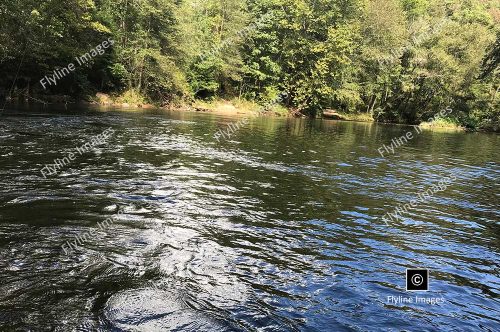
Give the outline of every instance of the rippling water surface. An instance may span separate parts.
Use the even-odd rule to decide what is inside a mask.
[[[267,331],[498,331],[500,327],[500,220],[499,215],[500,139],[493,134],[435,133],[426,131],[383,159],[376,149],[405,134],[412,127],[314,120],[256,118],[226,141],[217,142],[212,134],[239,118],[209,114],[146,112],[9,112],[0,116],[0,331]],[[115,130],[107,142],[76,158],[57,175],[42,177],[41,168],[66,155],[108,128]],[[452,174],[457,179],[445,190],[405,212],[401,221],[386,225],[380,218]],[[405,269],[409,267],[430,268],[430,292],[424,293],[405,292]],[[445,298],[440,305],[388,303],[387,296],[417,296]],[[61,246],[79,236],[81,241],[77,249],[65,252]]]

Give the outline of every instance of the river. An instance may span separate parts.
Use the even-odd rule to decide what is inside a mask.
[[[279,331],[499,331],[500,324],[499,138],[498,134],[424,131],[390,153],[380,154],[378,149],[414,129],[407,126],[301,119],[257,117],[236,129],[230,138],[214,139],[213,134],[240,120],[241,116],[159,111],[77,110],[6,110],[0,117],[0,331]],[[381,217],[407,203],[442,179],[452,178],[446,187],[400,213],[402,218],[386,223]],[[429,292],[406,292],[405,273],[407,268],[429,269]],[[442,299],[440,303],[398,303],[389,299],[414,296]],[[67,158],[55,167],[54,159]],[[99,139],[109,127],[107,139]]]

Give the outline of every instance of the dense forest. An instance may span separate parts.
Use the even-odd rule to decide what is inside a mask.
[[[500,1],[494,0],[111,0],[3,0],[0,5],[0,98],[41,101],[55,95],[69,95],[75,100],[87,99],[101,92],[129,100],[154,103],[160,106],[188,104],[197,99],[238,98],[268,103],[286,94],[280,101],[285,107],[311,116],[332,109],[348,113],[368,113],[377,121],[408,123],[415,124],[430,118],[441,110],[450,107],[453,111],[449,119],[469,128],[499,130]],[[75,64],[71,73],[61,76],[57,83],[42,85],[39,80],[71,64]],[[77,59],[86,53],[89,60],[77,65]],[[90,53],[106,41],[111,41],[97,51]]]

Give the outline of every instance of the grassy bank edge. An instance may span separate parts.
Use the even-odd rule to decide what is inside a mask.
[[[268,105],[265,110],[262,104],[244,99],[234,98],[229,100],[227,99],[218,98],[208,101],[207,100],[195,99],[190,103],[182,102],[162,107],[148,103],[146,99],[139,93],[133,90],[129,90],[119,95],[113,95],[102,93],[97,93],[93,96],[85,98],[86,100],[79,102],[107,107],[111,107],[127,109],[133,111],[133,109],[161,109],[173,111],[191,111],[206,112],[230,115],[243,115],[256,114],[275,117],[301,117],[300,113],[277,104]],[[440,131],[490,131],[488,130],[471,130],[460,125],[456,120],[448,118],[440,118],[431,122],[422,122],[419,126],[425,130]],[[377,122],[370,113],[347,113],[339,111],[334,111],[336,118],[333,119],[325,115],[319,115],[320,118],[344,121],[367,122],[373,123]]]

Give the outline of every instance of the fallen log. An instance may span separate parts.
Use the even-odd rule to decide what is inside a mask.
[[[323,112],[323,118],[326,118],[336,120],[345,120],[345,118],[336,111],[334,110],[329,109],[325,109]]]

